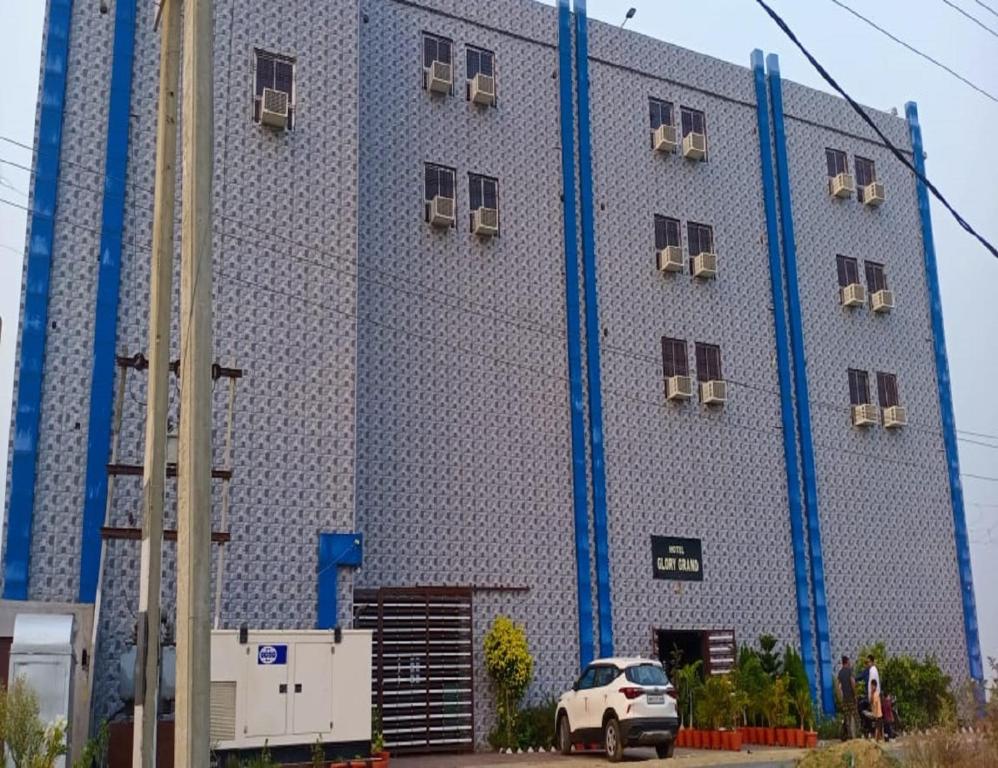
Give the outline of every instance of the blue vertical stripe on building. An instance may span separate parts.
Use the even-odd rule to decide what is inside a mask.
[[[576,554],[580,665],[584,667],[594,658],[594,651],[588,508],[584,440],[584,402],[582,380],[578,267],[577,220],[575,189],[575,162],[571,16],[567,0],[558,0],[559,52],[560,135],[563,182],[567,357],[568,361],[575,550]]]
[[[6,545],[3,598],[26,601],[28,592],[34,504],[50,280],[56,214],[72,8],[72,0],[49,0],[41,85],[38,136],[34,168],[34,183],[28,248],[26,258],[26,274],[17,398],[12,446],[10,501],[6,523]]]
[[[829,624],[824,582],[824,574],[817,492],[817,482],[812,438],[802,319],[797,271],[795,238],[782,99],[782,88],[778,58],[774,53],[766,57],[772,107],[783,251],[790,324],[791,348],[794,366],[794,384],[802,470],[804,485],[815,628],[816,632],[822,710],[827,714],[835,711]]]
[[[603,658],[613,656],[613,637],[604,449],[603,438],[600,351],[600,332],[596,278],[592,158],[589,93],[587,17],[585,0],[574,0],[576,28],[576,75],[579,147],[579,176],[581,209],[586,337],[587,374],[589,414],[591,470],[593,494],[594,537],[595,541],[600,654]]]
[[[763,51],[756,49],[750,54],[757,102],[757,117],[766,229],[773,308],[784,454],[786,470],[798,622],[802,657],[813,696],[817,696],[818,686],[807,575],[807,560],[801,494],[801,485],[797,454],[789,354],[790,346],[786,315],[786,306],[780,257],[776,199],[771,142],[771,133],[764,67]]]
[[[915,180],[922,235],[937,383],[953,515],[958,569],[961,591],[965,635],[971,679],[983,681],[983,670],[966,519],[959,464],[955,425],[938,274],[927,188],[921,180]],[[905,110],[912,146],[914,164],[919,173],[925,177],[923,142],[916,104],[908,101]]]
[[[318,539],[317,570],[317,602],[316,629],[332,629],[338,626],[338,567],[359,568],[362,564],[363,538],[361,533],[320,533]]]
[[[128,152],[134,42],[136,19],[136,0],[116,0],[115,21],[112,56],[101,230],[92,369],[80,569],[79,602],[93,603],[97,592],[102,541],[100,530],[104,523],[107,495],[107,465],[110,447],[117,322]]]

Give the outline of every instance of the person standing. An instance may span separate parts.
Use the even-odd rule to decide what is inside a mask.
[[[877,681],[871,678],[869,685],[870,715],[874,730],[875,739],[880,742],[883,738],[883,711],[880,691]]]
[[[857,719],[858,715],[855,682],[852,667],[848,656],[843,655],[841,661],[841,668],[838,674],[838,680],[840,688],[843,720],[841,730],[842,740],[857,738]]]

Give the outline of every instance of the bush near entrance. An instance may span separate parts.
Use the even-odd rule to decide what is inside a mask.
[[[532,679],[534,660],[530,653],[524,628],[512,621],[509,617],[500,615],[494,620],[484,639],[485,666],[496,695],[497,725],[489,737],[490,742],[495,748],[517,747],[517,725],[520,702]]]

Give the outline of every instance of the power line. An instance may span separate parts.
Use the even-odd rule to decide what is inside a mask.
[[[997,11],[985,3],[980,0],[974,0],[977,4],[992,14],[998,17],[998,11]]]
[[[950,0],[942,0],[943,3],[952,8],[975,24],[983,29],[993,36],[998,37],[998,32],[984,24],[984,23],[958,6]]]
[[[831,0],[831,2],[847,11],[881,33],[900,45],[945,71],[991,100],[998,103],[998,97],[969,80],[938,60],[902,40],[857,11],[839,0]],[[760,3],[775,20],[779,17],[760,0],[755,0]],[[783,27],[782,20],[777,22]],[[785,29],[788,35],[790,30]],[[792,39],[797,42],[791,33]]]
[[[959,225],[978,240],[992,255],[998,258],[998,250],[972,227],[950,204],[942,194],[904,155],[886,136],[866,112],[834,79],[804,46],[782,18],[763,0],[755,0],[785,33],[821,75],[850,105],[871,128],[895,157],[911,171],[952,215]],[[855,13],[838,0],[831,1]],[[993,100],[998,104],[998,98],[987,94]]]

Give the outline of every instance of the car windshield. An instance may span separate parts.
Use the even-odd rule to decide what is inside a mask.
[[[637,666],[628,667],[625,671],[627,679],[633,683],[640,685],[667,685],[669,682],[663,669],[659,666],[651,664],[642,664]]]

